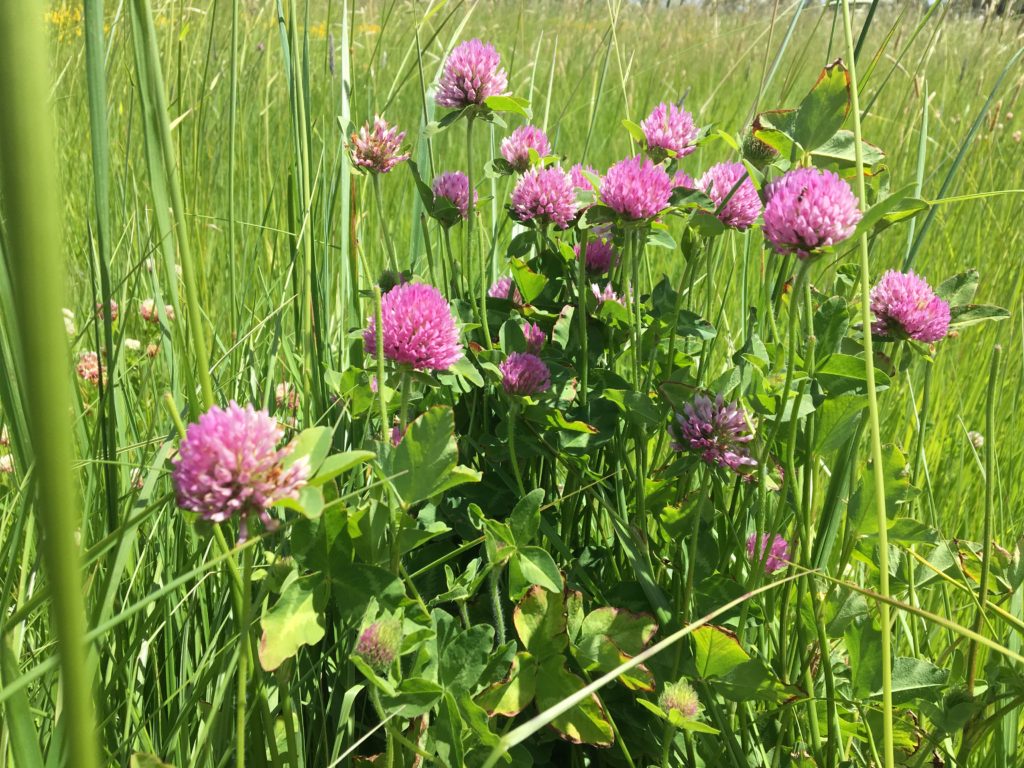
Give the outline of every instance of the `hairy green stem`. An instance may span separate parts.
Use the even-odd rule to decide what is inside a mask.
[[[390,426],[388,422],[387,407],[385,396],[384,334],[383,329],[382,304],[382,296],[379,286],[374,286],[374,303],[376,330],[375,348],[378,403],[381,422],[381,441],[387,444],[390,434]]]
[[[250,657],[248,624],[251,600],[250,582],[253,563],[253,548],[246,548],[243,553],[241,608],[239,616],[239,654],[237,670],[236,733],[236,768],[245,768],[248,669]]]
[[[580,394],[581,402],[585,407],[588,397],[589,358],[588,345],[588,325],[586,296],[587,296],[586,250],[588,241],[589,230],[584,229],[581,234],[579,256],[577,260],[577,308],[580,339],[577,360],[577,366],[581,381]]]
[[[375,687],[369,686],[369,696],[373,707],[385,729],[386,749],[384,763],[384,768],[396,768],[396,750],[395,737],[391,724],[388,720],[380,700],[378,691]]]
[[[475,247],[474,230],[476,207],[474,183],[473,152],[472,140],[473,134],[474,116],[471,112],[467,117],[466,139],[468,192],[467,193],[467,214],[465,236],[465,260],[470,270],[476,262],[474,255]],[[492,344],[487,313],[487,301],[489,284],[488,279],[488,271],[482,257],[479,264],[480,276],[480,282],[477,294],[479,302],[478,315],[481,320],[485,347],[491,350]]]
[[[520,471],[516,448],[516,424],[519,410],[519,406],[518,402],[514,402],[511,407],[509,412],[508,427],[508,445],[510,462],[512,466],[514,476],[520,497],[526,496],[526,492]]]
[[[391,238],[386,216],[384,210],[380,178],[380,174],[374,172],[370,173],[378,217],[386,249],[390,269],[397,274],[399,270],[395,249]]]
[[[978,606],[973,628],[974,633],[980,633],[983,625],[987,602],[992,544],[992,521],[994,509],[995,465],[995,409],[1001,353],[1001,345],[994,345],[991,356],[986,408],[986,425],[984,438],[985,474],[985,493],[982,550],[982,563],[979,586]],[[969,646],[967,665],[967,687],[969,695],[973,696],[976,679],[978,648],[978,643],[972,639]]]
[[[400,429],[403,435],[407,426],[407,418],[411,387],[410,371],[403,366],[400,385],[401,389],[401,396],[399,416]]]
[[[488,576],[489,580],[490,599],[492,604],[492,609],[494,621],[495,635],[495,649],[505,643],[506,630],[500,589],[501,569],[497,565],[493,565]]]

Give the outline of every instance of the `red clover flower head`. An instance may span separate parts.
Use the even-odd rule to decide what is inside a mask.
[[[677,682],[666,684],[658,701],[660,708],[668,713],[674,712],[686,720],[695,720],[700,715],[701,707],[698,695],[686,680],[681,679]]]
[[[691,176],[683,170],[678,170],[673,174],[672,183],[674,188],[683,187],[689,189],[698,189],[697,181]]]
[[[473,39],[462,43],[454,48],[445,63],[435,98],[437,106],[458,109],[475,105],[483,105],[488,97],[505,94],[507,87],[507,74],[500,66],[500,57],[493,45]]]
[[[278,449],[284,431],[266,411],[257,411],[250,404],[243,408],[232,401],[226,410],[214,405],[195,422],[190,424],[180,445],[172,476],[179,506],[199,514],[202,519],[218,523],[239,516],[239,542],[247,539],[249,515],[258,514],[266,530],[275,530],[277,523],[267,512],[270,507],[285,499],[297,499],[310,474],[308,460],[304,457],[285,467],[284,462],[294,449],[291,444]]]
[[[789,558],[789,546],[787,541],[782,537],[778,535],[771,536],[767,533],[762,533],[759,538],[756,533],[751,533],[747,539],[746,545],[748,557],[753,564],[760,564],[763,560],[765,573],[769,575],[785,567]]]
[[[594,237],[587,240],[585,252],[585,269],[593,275],[601,275],[607,273],[613,264],[618,263],[618,256],[615,249],[610,240],[602,237]],[[579,259],[581,244],[576,244],[573,249]]]
[[[516,306],[524,306],[524,300],[517,286],[510,276],[502,276],[489,287],[488,296],[492,298],[507,300],[511,301]]]
[[[433,181],[432,188],[435,200],[442,198],[451,202],[459,212],[462,219],[467,219],[469,214],[469,181],[467,176],[460,171],[440,173]],[[473,196],[473,206],[475,209],[478,199],[478,195],[474,189]]]
[[[946,336],[951,317],[949,304],[937,296],[927,282],[912,271],[905,273],[890,270],[885,273],[870,292],[870,306],[877,320],[872,325],[872,332],[877,335],[904,338],[927,343],[939,341]]]
[[[101,381],[106,382],[105,373],[106,375],[105,367],[98,354],[94,351],[80,352],[78,361],[76,365],[76,373],[81,379],[91,384],[99,384]]]
[[[597,301],[598,307],[605,302],[610,301],[622,304],[622,299],[616,292],[610,282],[605,285],[603,289],[596,283],[591,284],[591,290]]]
[[[401,153],[401,144],[407,134],[392,126],[379,116],[375,116],[371,127],[369,123],[361,127],[358,133],[352,135],[351,140],[353,164],[376,173],[387,173],[400,163],[408,159],[411,155]]]
[[[725,225],[742,231],[750,227],[761,213],[762,207],[757,190],[750,178],[746,166],[742,163],[720,163],[713,166],[697,181],[697,186],[709,196],[719,210],[716,215]],[[727,197],[728,201],[723,208],[722,203]]]
[[[395,363],[409,366],[415,370],[446,371],[464,355],[459,340],[459,331],[449,303],[435,287],[420,283],[401,283],[383,295],[381,303],[383,326],[382,331],[384,356]],[[370,316],[363,335],[366,353],[376,354],[377,334],[376,314]]]
[[[622,160],[610,168],[601,183],[600,192],[601,201],[626,219],[637,220],[652,218],[668,207],[673,187],[672,181],[664,168],[640,156]]]
[[[659,104],[641,124],[648,153],[655,162],[661,162],[670,152],[679,158],[692,153],[695,149],[693,143],[697,136],[697,130],[691,114],[684,109],[673,104],[663,103]]]
[[[523,323],[522,329],[527,347],[527,352],[535,355],[539,354],[547,340],[546,334],[540,326],[534,323]]]
[[[513,395],[532,395],[541,393],[549,389],[551,385],[550,378],[550,371],[545,363],[535,354],[512,352],[499,367],[502,377],[502,384],[506,392]]]
[[[147,298],[140,303],[139,313],[143,320],[152,324],[159,324],[159,313],[153,298]],[[174,307],[171,304],[165,305],[165,315],[169,321],[175,321],[175,316]]]
[[[526,171],[530,166],[530,149],[534,150],[541,159],[551,154],[551,149],[548,139],[542,130],[532,125],[525,125],[517,128],[501,142],[500,150],[503,157],[515,171],[520,172]]]
[[[691,451],[699,453],[706,463],[729,469],[739,474],[743,467],[756,466],[757,462],[749,454],[747,444],[754,439],[744,411],[736,402],[726,404],[720,394],[714,401],[703,395],[698,395],[693,402],[684,405],[684,412],[675,414],[675,423],[668,428],[673,439],[672,448],[677,451]]]
[[[556,166],[547,168],[534,168],[525,172],[519,180],[511,196],[511,207],[514,217],[521,222],[535,220],[542,225],[552,223],[562,229],[566,228],[576,215],[576,198],[574,188],[568,174],[560,168]]]
[[[590,192],[595,192],[594,186],[586,174],[589,174],[600,181],[600,175],[595,168],[589,165],[585,166],[581,163],[576,163],[571,167],[569,172],[572,183],[575,188]]]
[[[395,618],[381,618],[363,629],[357,641],[353,654],[358,657],[377,672],[385,672],[397,658],[399,653],[402,639],[402,627],[400,621]]]
[[[116,301],[110,298],[109,305],[111,322],[117,321],[119,314],[119,307]],[[96,303],[96,311],[97,317],[100,321],[104,320],[105,313],[103,303]]]
[[[764,212],[764,234],[776,252],[783,254],[796,253],[802,260],[813,256],[818,249],[836,244],[851,236],[862,216],[855,197],[848,183],[834,173],[813,168],[798,168],[770,183],[766,189],[767,202]]]

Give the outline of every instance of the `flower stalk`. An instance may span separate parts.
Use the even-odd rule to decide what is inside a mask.
[[[992,526],[994,510],[995,464],[995,407],[999,375],[1000,361],[1002,349],[1000,345],[994,345],[991,356],[986,409],[986,429],[984,446],[985,484],[984,514],[982,548],[982,562],[979,586],[978,605],[973,630],[978,635],[982,630],[988,598],[988,586],[991,564],[992,542]],[[972,639],[969,646],[967,665],[967,688],[969,695],[973,696],[976,680],[978,649],[978,642]]]

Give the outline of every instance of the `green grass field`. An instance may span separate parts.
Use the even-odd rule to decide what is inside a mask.
[[[55,118],[52,151],[11,127],[1,134],[0,421],[5,427],[0,492],[0,761],[10,766],[319,766],[480,765],[507,748],[514,765],[1017,766],[1022,760],[1024,577],[1018,545],[1024,490],[1024,277],[1021,21],[899,4],[856,8],[851,18],[863,138],[886,153],[867,181],[872,205],[898,191],[931,204],[903,222],[865,232],[871,284],[886,270],[912,267],[934,286],[973,267],[981,274],[974,302],[1008,309],[1008,318],[959,328],[928,352],[875,341],[879,416],[869,418],[860,296],[860,237],[851,238],[812,266],[805,308],[795,264],[765,249],[760,229],[689,238],[675,217],[668,249],[649,245],[632,281],[646,295],[660,283],[718,331],[713,337],[663,335],[653,298],[642,339],[629,318],[590,332],[593,401],[574,400],[581,333],[557,312],[577,288],[538,239],[532,269],[549,279],[531,317],[550,331],[556,397],[544,405],[502,400],[498,349],[483,339],[477,292],[453,297],[470,353],[458,375],[399,374],[378,394],[362,335],[387,254],[383,218],[402,269],[443,289],[443,231],[426,213],[407,165],[381,177],[382,217],[368,175],[352,173],[347,136],[378,113],[407,132],[405,144],[424,179],[467,167],[465,120],[440,130],[441,110],[428,93],[453,45],[475,37],[495,44],[513,94],[523,98],[566,167],[580,161],[601,170],[640,149],[622,121],[640,122],[658,102],[682,101],[710,135],[681,165],[695,177],[735,151],[757,112],[799,105],[828,63],[850,60],[841,6],[772,2],[747,10],[568,3],[129,0],[125,2],[0,11],[0,48],[32,25],[46,29],[50,70],[18,84],[0,77],[0,105],[46,104]],[[235,401],[269,409],[292,433],[320,425],[323,452],[374,452],[324,483],[319,501],[274,514],[285,523],[234,552],[235,527],[201,524],[176,506],[169,470],[180,436],[171,412],[191,424],[209,404]],[[759,422],[758,456],[785,468],[780,490],[679,463],[665,439],[674,397],[700,389],[742,399]],[[461,223],[451,230],[455,266],[473,287],[509,273],[511,177],[485,172],[508,130],[476,119],[473,172],[480,199],[471,251]],[[759,586],[767,586],[648,661],[539,731],[529,720],[616,666],[594,648],[623,661]],[[351,660],[357,637],[378,610],[403,610],[404,656],[386,674]],[[74,315],[65,350],[31,321],[31,275],[38,265]],[[768,580],[747,565],[743,540],[772,521],[790,538],[793,566]],[[702,700],[699,721],[666,720],[635,702],[686,676]],[[497,700],[515,650],[550,679],[504,716]],[[581,616],[614,606],[653,631],[602,647]],[[841,296],[843,341],[831,358],[806,341],[827,296]],[[873,496],[882,473],[888,517],[890,587],[882,588]],[[74,374],[80,353],[102,350],[110,367],[101,389]],[[57,177],[57,199],[13,171],[32,156]],[[529,539],[501,539],[513,508],[538,520]],[[379,438],[411,408],[408,455]],[[519,626],[530,609],[563,629],[539,640]],[[508,301],[484,315],[508,352]],[[416,493],[408,486],[431,474],[454,478],[448,491]],[[546,587],[532,605],[524,585],[551,583],[553,567],[570,597]],[[145,298],[175,309],[151,324],[138,313]],[[62,235],[49,249],[20,224],[38,214],[39,231]],[[882,677],[882,637],[892,638],[893,682]],[[879,624],[878,590],[891,593],[891,628]],[[283,381],[299,395],[294,413],[274,395]],[[543,490],[543,511],[531,510],[522,483]],[[108,295],[120,308],[116,321],[95,312]],[[570,659],[558,672],[542,665],[545,652]],[[789,415],[812,392],[816,408]],[[869,461],[876,436],[886,466]]]

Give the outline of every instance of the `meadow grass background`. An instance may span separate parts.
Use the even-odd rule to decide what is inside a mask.
[[[843,45],[835,9],[808,5],[791,27],[797,5],[666,9],[594,3],[356,3],[354,7],[335,2],[283,3],[304,70],[287,65],[276,3],[240,2],[236,61],[239,77],[233,162],[230,156],[231,3],[158,1],[152,5],[191,241],[197,263],[218,399],[272,403],[275,382],[302,380],[292,282],[300,228],[310,236],[319,280],[332,310],[324,325],[327,366],[341,371],[366,311],[350,304],[342,240],[352,234],[373,272],[384,254],[364,178],[344,185],[342,114],[357,125],[379,112],[408,131],[420,167],[464,156],[459,131],[434,136],[431,157],[416,139],[426,108],[420,77],[432,81],[450,44],[473,36],[493,41],[502,55],[513,93],[528,98],[559,155],[603,169],[630,150],[622,119],[640,120],[658,101],[684,98],[697,121],[739,135],[756,110],[795,105]],[[225,589],[215,569],[201,570],[209,545],[169,502],[164,463],[171,426],[159,400],[166,389],[184,404],[192,380],[178,353],[189,343],[165,338],[138,318],[138,302],[160,290],[146,261],[153,260],[164,293],[177,281],[163,272],[129,17],[123,5],[107,3],[106,65],[111,167],[110,281],[123,316],[113,337],[118,353],[110,435],[96,427],[94,393],[79,387],[75,426],[84,517],[79,536],[87,558],[88,613],[92,627],[109,622],[93,655],[103,748],[118,765],[134,750],[156,752],[175,765],[223,765],[230,757],[213,746],[231,742],[231,718],[213,717],[233,685],[234,648]],[[1010,321],[973,328],[943,343],[932,368],[928,423],[919,426],[921,376],[881,397],[883,438],[920,464],[923,491],[914,512],[951,539],[980,540],[984,473],[967,431],[983,431],[989,354],[994,343],[1004,346],[995,433],[983,436],[996,445],[996,541],[1011,551],[1021,533],[1024,409],[1019,407],[1024,356],[1024,287],[1021,267],[1024,195],[1010,194],[939,206],[917,251],[914,267],[934,284],[971,266],[981,270],[979,301],[1010,308]],[[992,93],[1004,67],[1024,41],[1019,20],[963,16],[941,9],[927,18],[916,5],[879,8],[863,42],[859,63],[865,138],[887,150],[893,190],[919,180],[921,198],[1021,188],[1024,71],[1018,62]],[[75,351],[104,347],[102,327],[91,321],[101,281],[95,256],[87,82],[80,7],[62,3],[46,17],[50,29],[70,308],[76,312]],[[0,491],[0,604],[7,622],[17,607],[3,684],[26,692],[44,740],[63,737],[52,721],[59,689],[24,475],[19,465]],[[301,716],[306,733],[324,728],[305,765],[325,765],[351,743],[353,732],[325,730],[352,702],[310,684]],[[399,254],[421,253],[415,191],[403,168],[384,179],[385,205]],[[732,311],[773,272],[759,264],[729,279],[735,262],[723,261],[716,278]],[[892,229],[872,244],[872,273],[900,265],[923,221],[914,230]],[[312,205],[308,222],[292,215],[298,131],[307,133]],[[969,626],[972,603],[950,593],[931,593],[927,607]],[[722,142],[704,146],[683,165],[693,175],[730,154]],[[310,99],[302,122],[288,86],[297,71],[308,79]],[[501,216],[507,181],[497,180],[483,229]],[[162,345],[153,359],[125,351],[124,336]],[[681,256],[655,251],[653,270],[679,275]],[[349,106],[343,105],[345,24],[351,35]],[[257,691],[257,717],[280,704],[269,686]],[[19,413],[7,391],[2,418],[17,438]],[[115,500],[104,493],[104,471],[113,471],[121,495]],[[917,634],[901,616],[895,642],[906,644]],[[12,733],[0,723],[0,759],[8,760]],[[1011,766],[1016,745],[985,746]],[[323,666],[338,638],[327,636]],[[227,185],[234,164],[233,211]],[[277,725],[282,749],[290,735]],[[347,195],[352,215],[341,215]]]

